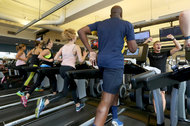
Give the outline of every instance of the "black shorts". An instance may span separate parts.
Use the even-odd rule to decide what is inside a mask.
[[[101,73],[102,71],[103,79],[103,91],[113,94],[117,94],[119,91],[119,89],[122,83],[124,70],[122,69],[124,68],[100,68]]]

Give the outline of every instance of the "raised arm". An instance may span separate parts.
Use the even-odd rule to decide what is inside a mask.
[[[150,38],[147,38],[145,42],[142,44],[146,44],[152,41],[152,37],[148,37]]]
[[[186,10],[186,11],[181,12],[179,16],[179,22],[181,30],[184,36],[186,41],[185,42],[185,46],[190,47],[190,10]]]
[[[168,36],[167,34],[167,38],[171,39],[172,40],[173,40],[174,45],[175,43],[175,47],[174,48],[170,50],[170,54],[172,55],[181,49],[182,49],[182,48],[179,42],[175,39],[173,35],[169,34]]]

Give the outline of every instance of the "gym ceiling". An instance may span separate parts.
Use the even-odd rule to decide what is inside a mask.
[[[0,36],[11,36],[21,38],[35,39],[35,35],[41,31],[48,29],[54,31],[62,31],[67,28],[73,28],[76,30],[88,24],[92,23],[96,21],[103,20],[110,17],[110,8],[114,5],[120,5],[123,9],[123,19],[128,20],[133,23],[144,23],[148,21],[153,21],[165,16],[168,17],[178,14],[181,10],[190,9],[190,0],[0,0]],[[152,26],[139,29],[135,29],[135,31],[144,30],[151,30],[151,35],[158,34],[159,30],[157,29],[164,27],[170,26],[170,22],[158,25]],[[57,5],[65,1],[65,5],[56,11],[59,6]],[[32,21],[37,21],[27,28],[28,23],[32,23]],[[173,24],[178,26],[178,21],[174,21]],[[42,19],[40,19],[45,15],[47,16]],[[8,31],[14,33],[8,33]],[[53,13],[48,13],[51,11]]]

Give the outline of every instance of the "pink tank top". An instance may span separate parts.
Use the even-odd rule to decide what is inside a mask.
[[[21,60],[17,60],[16,62],[16,66],[25,65],[26,63],[26,62]],[[23,53],[20,57],[21,58],[26,58],[26,56],[24,52]]]
[[[63,58],[61,65],[67,66],[71,66],[71,67],[75,68],[76,58],[76,57],[73,53],[73,52],[75,45],[76,44],[67,44],[63,46],[62,53],[62,60]]]

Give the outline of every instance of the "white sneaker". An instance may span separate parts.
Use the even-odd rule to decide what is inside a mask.
[[[113,119],[112,122],[112,126],[123,126],[123,122],[122,122],[118,119]]]

